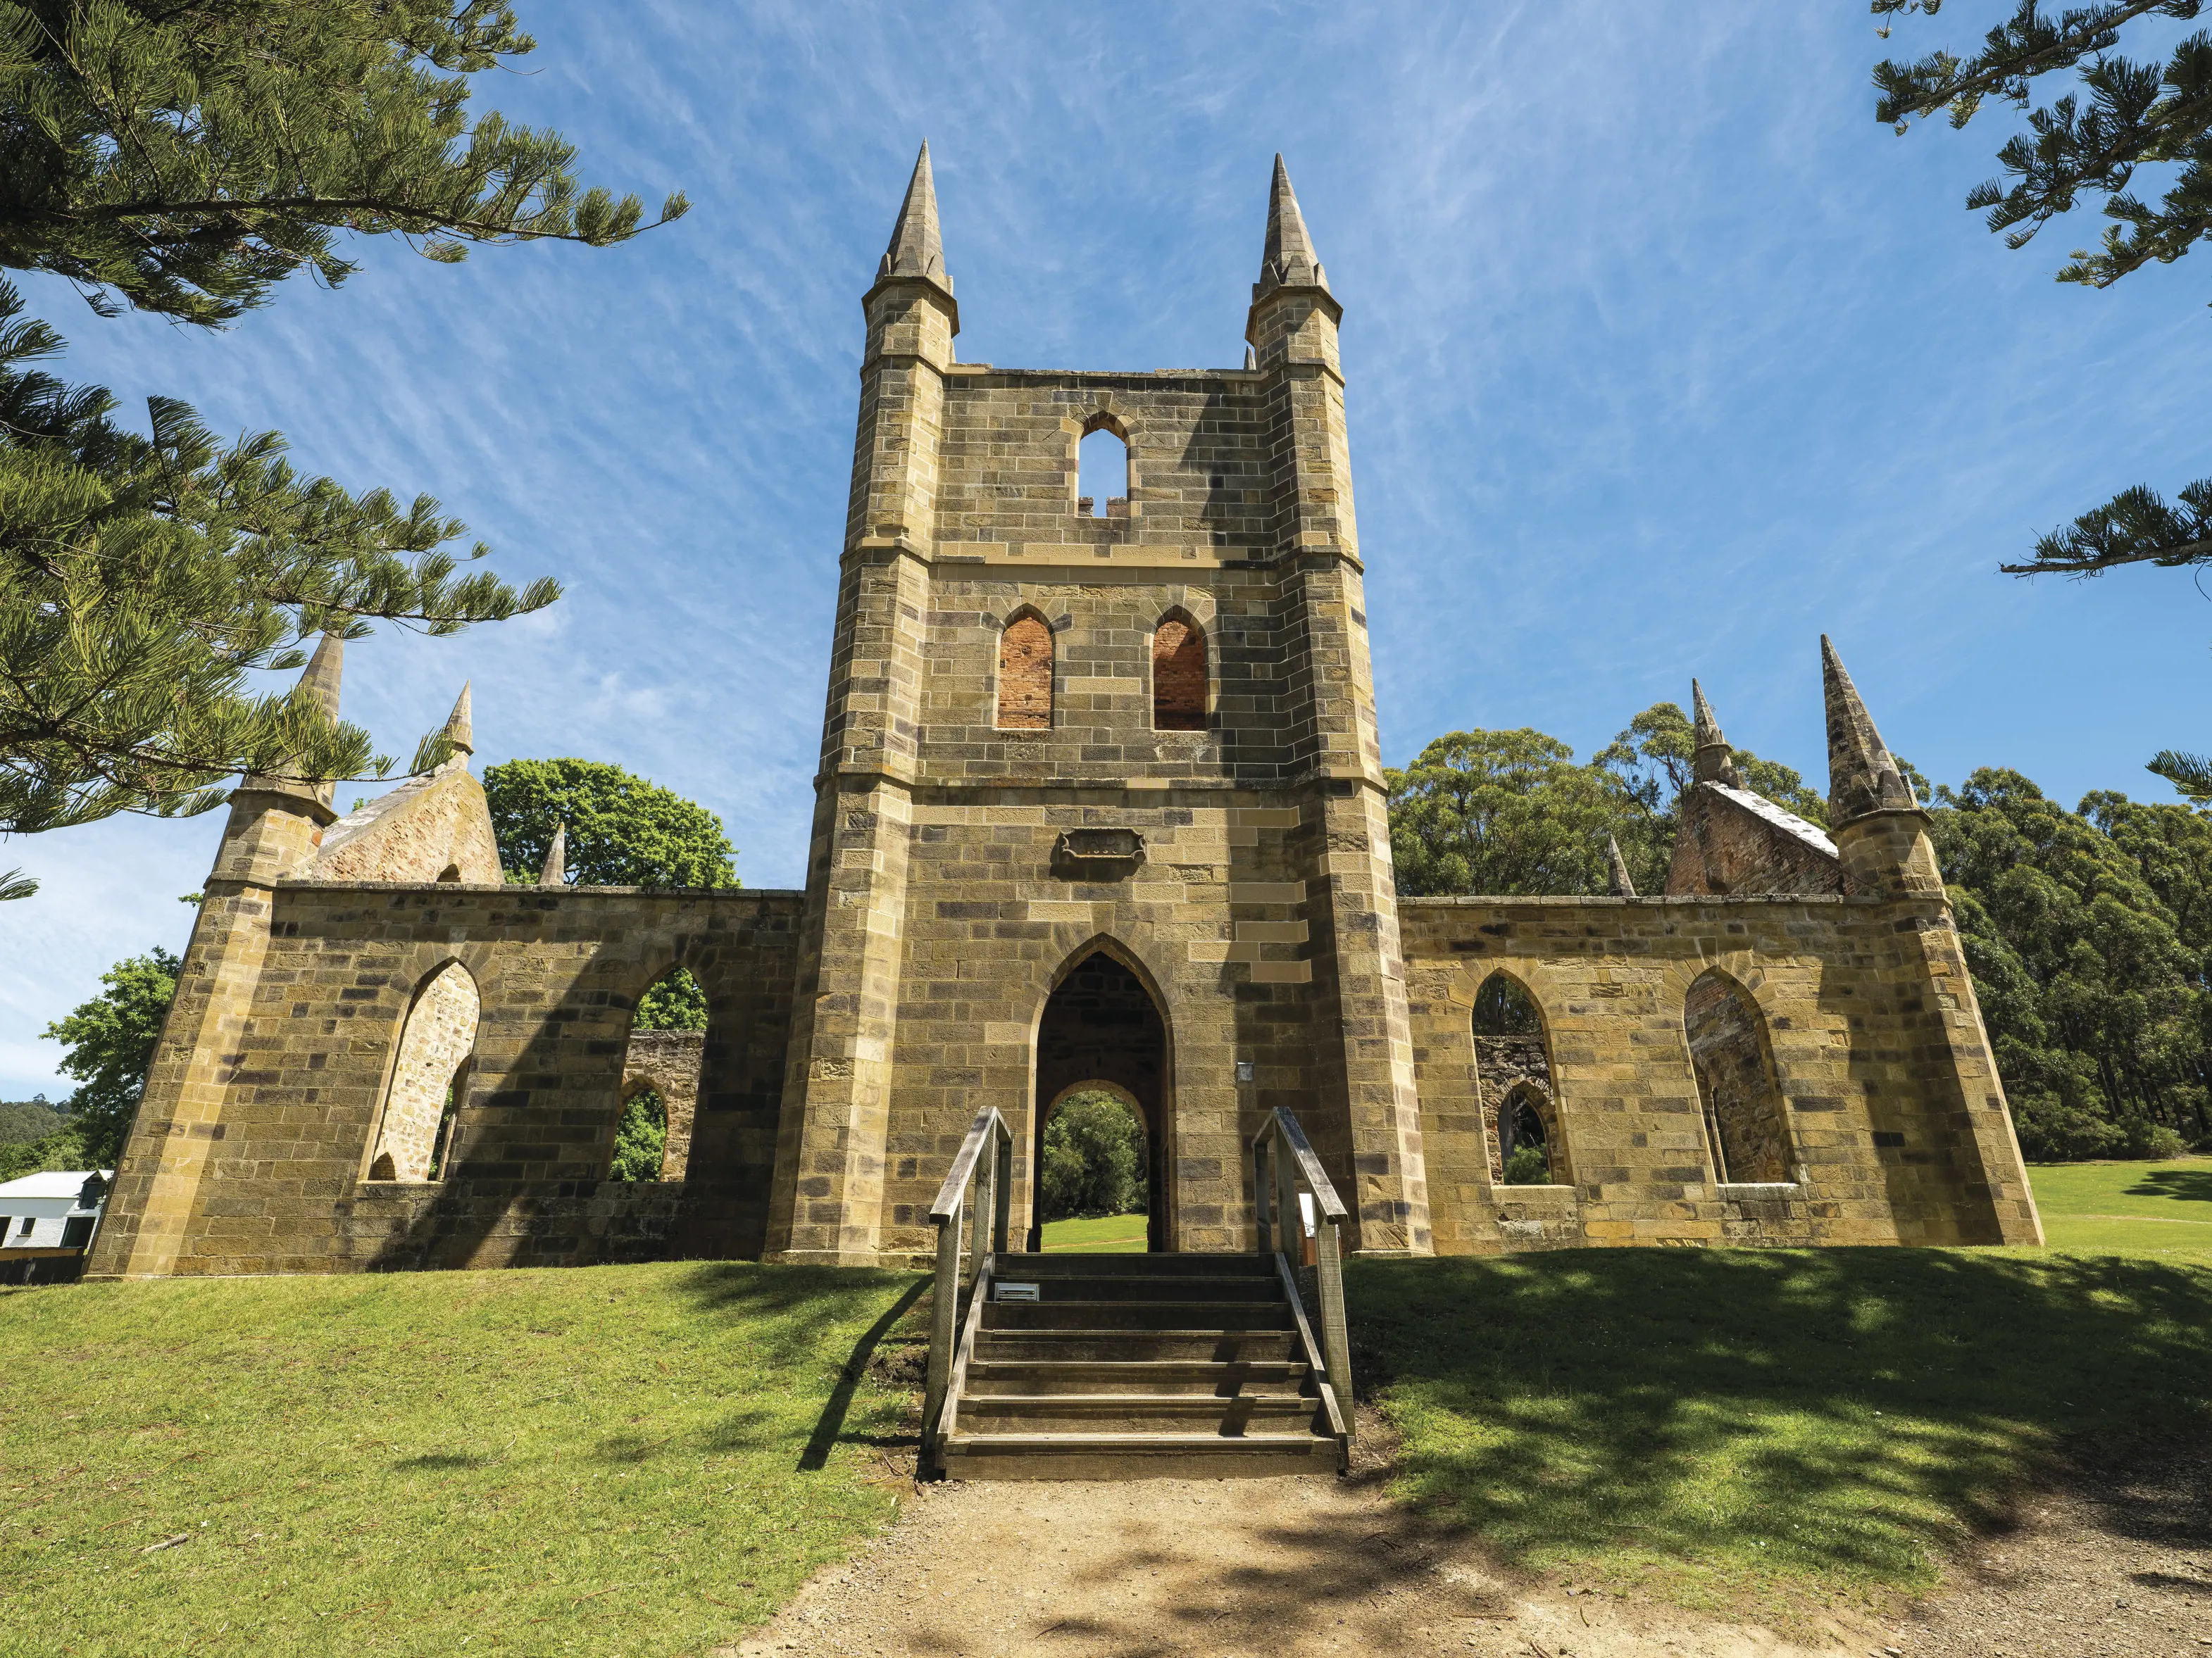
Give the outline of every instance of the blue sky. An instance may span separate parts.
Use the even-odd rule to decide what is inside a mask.
[[[93,316],[60,284],[25,282],[33,307],[70,337],[73,377],[194,401],[218,430],[283,429],[302,469],[439,497],[493,546],[503,574],[558,576],[568,597],[544,615],[441,641],[383,635],[349,652],[345,711],[403,757],[472,677],[480,761],[567,754],[617,762],[705,803],[725,818],[750,886],[799,880],[851,452],[864,293],[921,138],[930,139],[968,361],[1139,369],[1238,364],[1273,154],[1283,151],[1338,296],[1384,750],[1399,763],[1443,731],[1533,725],[1589,751],[1698,675],[1731,738],[1826,782],[1816,639],[1832,634],[1890,744],[1939,782],[2010,764],[2069,802],[2092,786],[2168,798],[2141,765],[2159,747],[2212,745],[2204,725],[2212,610],[2185,574],[2141,570],[2081,585],[1996,575],[2039,532],[2139,480],[2170,490],[2206,471],[2201,392],[2212,366],[2207,253],[2093,294],[2050,275],[2096,228],[2087,213],[2014,253],[1961,206],[2009,127],[2003,113],[1899,138],[1872,120],[1869,68],[1885,52],[1967,41],[2010,3],[1957,3],[1881,42],[1862,4],[1142,4],[539,3],[520,7],[542,46],[515,71],[480,77],[477,104],[565,132],[589,181],[693,198],[691,216],[618,249],[487,248],[454,269],[369,243],[360,275],[333,293],[301,281],[224,335]],[[179,824],[126,820],[8,846],[45,890],[0,910],[0,1098],[67,1092],[40,1033],[124,954],[183,944],[222,814]]]

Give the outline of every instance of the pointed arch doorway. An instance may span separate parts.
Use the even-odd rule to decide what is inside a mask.
[[[1171,1090],[1168,1027],[1163,1006],[1145,975],[1101,942],[1078,951],[1047,1001],[1036,1032],[1030,1139],[1031,1209],[1026,1248],[1041,1250],[1042,1219],[1036,1175],[1042,1166],[1044,1130],[1050,1114],[1063,1099],[1092,1084],[1133,1103],[1146,1130],[1147,1172],[1147,1249],[1154,1253],[1171,1248]]]

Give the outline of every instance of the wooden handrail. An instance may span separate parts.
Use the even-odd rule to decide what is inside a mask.
[[[951,1428],[948,1409],[957,1376],[963,1371],[1000,1254],[1006,1249],[1012,1192],[1012,1135],[996,1108],[987,1108],[974,1119],[929,1213],[938,1235],[932,1336],[924,1404],[923,1455],[930,1466],[942,1467],[942,1444]],[[970,1219],[969,1316],[960,1320],[961,1266],[961,1223],[964,1214]],[[980,1177],[982,1191],[972,1206],[969,1199]]]
[[[1276,1255],[1285,1282],[1295,1290],[1305,1229],[1298,1193],[1302,1187],[1314,1200],[1320,1344],[1328,1381],[1324,1396],[1348,1447],[1352,1432],[1351,1367],[1341,1266],[1341,1230],[1349,1214],[1292,1114],[1279,1107],[1271,1111],[1250,1145],[1258,1247]]]

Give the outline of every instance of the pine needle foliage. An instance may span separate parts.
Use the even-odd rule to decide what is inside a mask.
[[[335,286],[357,267],[337,249],[340,233],[403,235],[433,260],[459,261],[471,244],[561,240],[606,246],[642,228],[640,198],[578,185],[574,149],[556,133],[509,125],[495,112],[470,121],[468,77],[532,52],[512,7],[489,0],[21,0],[0,8],[0,264],[62,275],[104,310],[126,305],[201,324],[222,323],[264,301],[272,286],[302,269]],[[679,193],[665,199],[656,223],[678,218],[689,205]]]
[[[1969,192],[1966,203],[2016,250],[2085,197],[2100,198],[2109,224],[2097,251],[2075,249],[2057,279],[2104,288],[2149,263],[2172,264],[2212,234],[2212,32],[2197,30],[2177,42],[2161,64],[2118,53],[2123,30],[2146,20],[2191,21],[2201,15],[2202,0],[2108,0],[2047,13],[2037,0],[2021,0],[2010,17],[1986,33],[1978,52],[1964,56],[1942,49],[1911,61],[1886,60],[1875,67],[1877,118],[1905,133],[1914,121],[1942,112],[1960,128],[1992,100],[2025,112],[2026,126],[1997,152],[2010,184],[1986,180]],[[2180,489],[2178,507],[2148,486],[2136,486],[2039,539],[2029,562],[2000,567],[2016,576],[2058,572],[2085,578],[2124,564],[2194,565],[2212,562],[2212,478]],[[2034,84],[2040,76],[2073,70],[2081,88],[2038,107]],[[1870,0],[1874,15],[1937,14],[1942,0]],[[2166,167],[2164,194],[2154,203],[2136,189],[2138,168]]]
[[[328,478],[298,477],[271,432],[221,445],[184,403],[149,399],[148,435],[113,422],[114,399],[100,388],[70,386],[33,366],[64,343],[46,324],[24,318],[15,289],[0,280],[0,834],[33,833],[89,823],[122,811],[189,816],[222,803],[226,778],[242,772],[316,780],[388,774],[392,762],[371,755],[368,736],[290,692],[256,695],[246,688],[249,671],[295,669],[306,659],[297,643],[326,631],[358,638],[378,619],[435,635],[544,607],[559,595],[556,583],[541,580],[519,592],[487,572],[466,574],[446,547],[463,529],[425,495],[404,507],[385,489],[355,495]]]

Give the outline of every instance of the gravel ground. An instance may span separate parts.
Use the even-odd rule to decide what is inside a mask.
[[[2212,1458],[2136,1451],[2085,1471],[2069,1489],[2033,1498],[2006,1532],[1985,1540],[1955,1564],[1947,1592],[1879,1625],[1853,1615],[1812,1618],[1796,1637],[1504,1572],[1474,1537],[1425,1521],[1387,1501],[1376,1468],[1353,1478],[917,1485],[893,1529],[846,1565],[819,1574],[774,1623],[719,1658],[1306,1658],[1306,1655],[1468,1655],[1470,1658],[2209,1658],[2212,1642]]]

